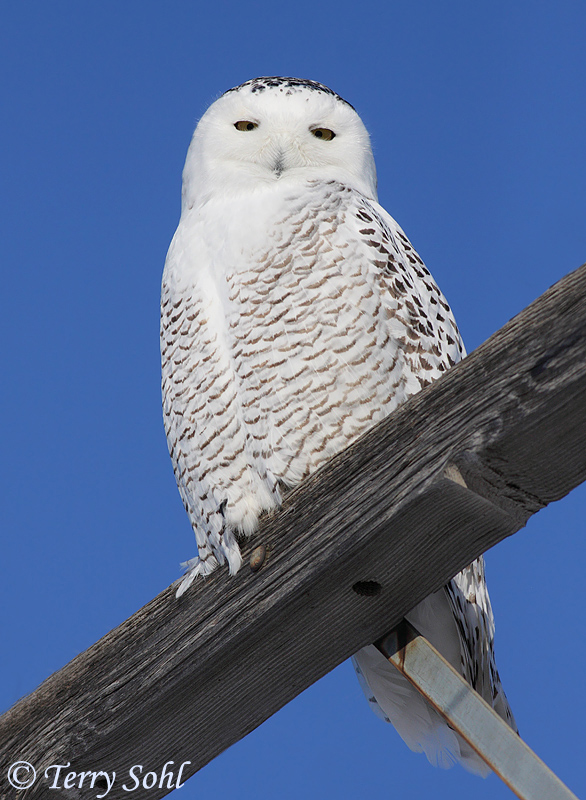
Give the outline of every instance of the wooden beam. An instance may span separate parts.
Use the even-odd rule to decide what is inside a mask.
[[[172,586],[12,707],[0,720],[1,764],[24,759],[35,765],[39,777],[32,788],[19,792],[19,799],[73,797],[72,790],[51,789],[42,771],[52,764],[70,764],[68,771],[115,771],[118,789],[136,764],[160,773],[166,761],[191,762],[182,774],[187,778],[362,646],[386,634],[416,604],[490,546],[521,528],[532,513],[562,497],[586,477],[586,266],[564,278],[440,380],[426,388],[288,496],[281,512],[264,520],[252,543],[267,546],[266,564],[254,574],[246,564],[233,579],[223,569],[191,588],[179,602]],[[147,794],[153,800],[170,792],[166,785]],[[371,591],[365,595],[352,587],[368,580]]]

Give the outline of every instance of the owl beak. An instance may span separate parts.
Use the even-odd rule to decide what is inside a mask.
[[[285,168],[284,163],[284,154],[282,150],[279,150],[273,163],[272,168],[275,173],[277,178],[280,178]]]
[[[278,180],[284,172],[298,165],[297,146],[295,138],[287,131],[283,131],[272,135],[270,142],[270,147],[267,151],[268,161],[271,170]]]

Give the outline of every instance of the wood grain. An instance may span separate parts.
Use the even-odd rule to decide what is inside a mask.
[[[172,586],[54,675],[0,718],[0,765],[26,758],[41,773],[49,764],[71,764],[70,771],[116,771],[116,785],[107,798],[130,796],[120,788],[132,765],[160,772],[166,761],[192,762],[182,775],[188,777],[365,644],[389,632],[411,608],[485,550],[523,526],[530,515],[563,496],[586,478],[586,265],[560,281],[445,376],[428,387],[290,494],[279,513],[264,519],[248,550],[264,544],[267,558],[255,574],[246,564],[233,579],[223,569],[195,585],[177,602]],[[54,790],[42,776],[31,789],[18,792],[19,799],[96,797],[96,790]],[[359,593],[352,588],[359,581],[380,585],[380,592]],[[149,800],[156,800],[171,791],[165,787],[148,791]],[[3,766],[0,791],[12,797]]]

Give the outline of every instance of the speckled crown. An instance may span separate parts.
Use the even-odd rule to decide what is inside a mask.
[[[302,79],[291,77],[270,76],[252,79],[228,90],[225,94],[238,91],[244,88],[250,88],[251,93],[260,93],[268,89],[276,89],[287,94],[292,94],[297,91],[307,89],[324,93],[334,97],[338,100],[353,108],[353,106],[328,87],[318,82],[307,79]]]

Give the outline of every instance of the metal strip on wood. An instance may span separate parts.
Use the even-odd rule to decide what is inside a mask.
[[[521,800],[579,800],[528,746],[421,634],[405,619],[395,630],[376,643],[378,649],[423,695]]]

